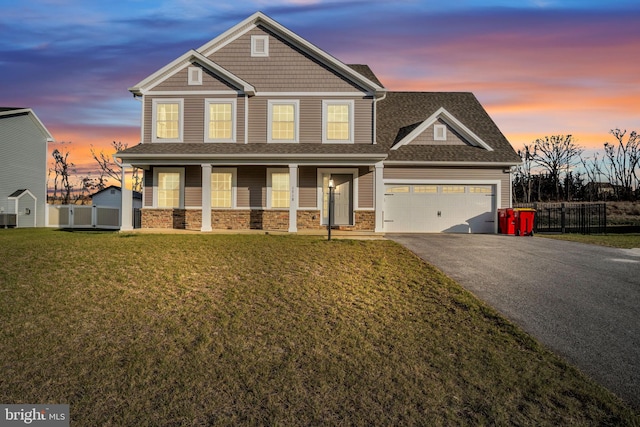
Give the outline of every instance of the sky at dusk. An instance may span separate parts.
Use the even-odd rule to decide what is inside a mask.
[[[89,149],[109,151],[111,141],[121,141],[131,146],[139,143],[140,106],[127,89],[192,48],[197,48],[259,10],[307,40],[346,63],[368,64],[389,91],[473,91],[515,149],[546,135],[573,134],[579,144],[588,149],[600,149],[605,141],[614,141],[608,130],[617,128],[640,131],[640,3],[636,0],[527,0],[379,1],[269,0],[241,1],[211,0],[0,0],[0,107],[24,107],[33,109],[57,141],[49,151],[65,141],[80,175],[94,168]]]

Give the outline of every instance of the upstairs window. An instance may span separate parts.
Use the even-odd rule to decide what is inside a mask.
[[[265,35],[252,35],[251,38],[251,57],[269,57],[269,37]]]
[[[298,142],[298,117],[299,101],[286,101],[268,101],[268,142]]]
[[[446,141],[447,139],[447,129],[446,125],[440,124],[435,124],[434,127],[434,140],[439,141]]]
[[[323,101],[323,142],[328,143],[353,143],[353,101]]]
[[[182,142],[183,104],[183,99],[153,99],[153,111],[152,115],[153,125],[153,142]]]
[[[205,102],[205,142],[235,142],[235,123],[236,99],[207,99]]]

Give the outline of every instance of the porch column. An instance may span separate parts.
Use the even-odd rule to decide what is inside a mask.
[[[375,164],[375,177],[374,175],[375,183],[375,227],[374,232],[383,232],[384,222],[383,214],[384,206],[384,190],[383,175],[384,167],[383,162],[379,162]]]
[[[123,164],[121,169],[122,173],[121,180],[121,212],[120,231],[129,231],[133,229],[132,213],[133,209],[133,193],[131,187],[131,179],[128,174],[131,170],[131,164]]]
[[[298,164],[290,164],[289,167],[290,193],[289,223],[288,232],[297,232],[298,189]]]
[[[212,231],[211,218],[211,180],[212,164],[201,164],[202,170],[202,208],[201,231],[205,232]]]

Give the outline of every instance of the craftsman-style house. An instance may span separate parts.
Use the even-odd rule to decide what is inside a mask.
[[[134,166],[144,169],[142,228],[181,228],[206,231],[218,229],[253,229],[293,231],[325,228],[328,220],[330,181],[335,187],[334,223],[344,229],[384,232],[439,232],[492,233],[497,231],[496,209],[510,206],[510,170],[520,159],[472,93],[388,92],[367,65],[346,65],[263,14],[258,12],[204,45],[185,54],[129,89],[142,105],[141,143],[117,154],[126,170]],[[131,191],[123,190],[123,229],[130,229]]]

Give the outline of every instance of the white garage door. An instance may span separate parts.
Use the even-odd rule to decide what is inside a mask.
[[[495,233],[495,185],[458,185],[390,184],[386,184],[385,191],[384,227],[385,232],[443,232],[466,233]]]

